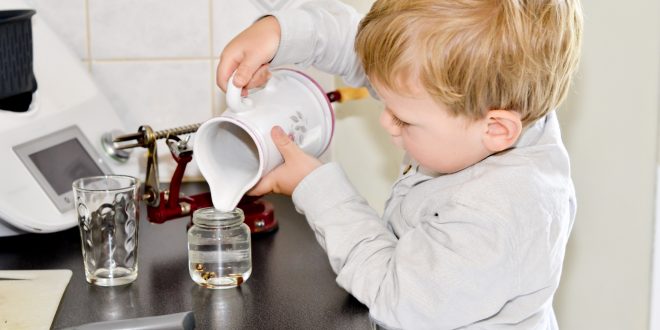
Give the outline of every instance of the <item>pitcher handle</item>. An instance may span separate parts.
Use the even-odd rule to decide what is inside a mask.
[[[236,87],[233,82],[235,71],[229,79],[227,86],[226,97],[226,101],[228,108],[236,112],[250,111],[253,107],[253,103],[252,100],[246,97],[241,97],[241,88]]]

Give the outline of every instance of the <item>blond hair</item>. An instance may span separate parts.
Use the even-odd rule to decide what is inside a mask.
[[[523,125],[528,125],[557,107],[565,98],[578,62],[582,31],[582,18],[579,0],[377,0],[360,24],[355,43],[356,51],[368,76],[390,90],[410,92],[409,83],[414,79],[437,101],[449,106],[454,115],[464,115],[473,119],[483,118],[488,110],[501,109],[517,111],[521,114]]]

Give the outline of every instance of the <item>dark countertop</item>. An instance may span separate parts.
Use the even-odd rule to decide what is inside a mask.
[[[52,326],[56,329],[93,322],[151,316],[190,311],[194,311],[197,329],[284,329],[371,329],[367,308],[337,285],[326,255],[317,242],[304,217],[296,213],[288,196],[270,196],[266,198],[274,204],[275,216],[279,223],[279,229],[272,233],[252,236],[253,271],[250,278],[238,288],[213,290],[198,287],[188,275],[186,227],[189,217],[158,224],[148,223],[144,207],[141,211],[138,254],[139,272],[137,280],[132,284],[115,287],[100,287],[89,285],[84,278],[79,232],[77,228],[50,234],[31,234],[9,237],[0,237],[0,269],[71,269],[73,275],[64,294]]]

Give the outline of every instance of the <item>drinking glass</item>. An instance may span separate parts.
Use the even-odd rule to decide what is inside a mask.
[[[80,232],[82,252],[85,272],[87,282],[101,286],[113,286],[131,283],[137,278],[138,270],[138,232],[139,214],[138,197],[139,181],[133,177],[121,175],[108,175],[80,178],[72,184]]]

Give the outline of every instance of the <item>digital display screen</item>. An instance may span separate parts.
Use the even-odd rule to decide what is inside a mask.
[[[30,159],[55,191],[59,195],[71,191],[73,181],[82,177],[104,175],[104,173],[86,151],[77,139],[73,138],[64,142],[36,152],[29,155]]]

